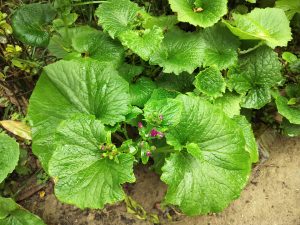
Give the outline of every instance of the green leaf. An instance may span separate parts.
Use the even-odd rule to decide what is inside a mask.
[[[297,56],[290,52],[283,52],[282,56],[282,60],[283,58],[286,62],[291,63],[297,60]]]
[[[194,83],[196,88],[201,92],[207,95],[207,96],[216,97],[221,96],[225,91],[226,86],[225,83],[224,79],[221,72],[215,67],[209,67],[202,71],[200,71],[198,75],[197,75]]]
[[[150,56],[160,48],[161,43],[163,39],[164,38],[162,29],[158,27],[154,27],[154,28],[141,31],[133,31],[131,30],[122,32],[119,36],[120,39],[123,45],[124,45],[130,49],[144,60],[149,60]]]
[[[185,71],[191,73],[198,67],[202,65],[204,54],[204,48],[205,44],[199,33],[193,32],[188,33],[177,29],[168,32],[163,40],[161,48],[151,56],[150,60],[150,64],[158,65],[162,67],[165,73],[174,73],[177,75]]]
[[[285,15],[283,10],[275,8],[266,8],[262,9],[260,8],[256,8],[249,13],[244,15],[238,14],[233,14],[233,22],[223,21],[230,30],[234,34],[243,40],[261,40],[265,42],[269,47],[274,48],[277,46],[287,46],[287,44],[292,38],[291,29],[289,25],[289,21]]]
[[[242,189],[246,184],[250,173],[251,165],[248,152],[245,151],[245,144],[243,135],[236,123],[229,118],[220,110],[200,98],[181,95],[177,99],[181,101],[184,105],[184,109],[182,114],[180,123],[169,131],[169,136],[166,136],[168,143],[170,137],[178,143],[188,148],[188,153],[183,150],[177,153],[172,153],[170,157],[166,159],[166,163],[162,169],[163,173],[161,178],[168,186],[168,190],[165,199],[167,203],[178,205],[181,210],[188,215],[205,214],[209,212],[218,212],[224,209],[230,202],[238,197]]]
[[[251,162],[254,163],[258,162],[259,158],[258,147],[256,141],[251,125],[248,121],[244,116],[235,116],[233,119],[239,126],[243,133],[245,140],[246,144],[245,148],[248,153],[249,151]]]
[[[285,13],[289,20],[291,20],[296,13],[300,13],[300,1],[298,0],[277,0],[275,6],[276,7],[281,9],[285,11]]]
[[[118,69],[120,76],[124,78],[127,82],[131,83],[132,82],[134,77],[139,75],[143,72],[144,68],[145,67],[133,65],[125,63],[123,63]]]
[[[231,118],[237,115],[240,115],[240,109],[241,109],[240,105],[242,96],[240,95],[229,92],[226,92],[223,96],[216,99],[215,98],[214,105],[222,109],[225,114],[229,117]]]
[[[184,93],[191,91],[193,91],[194,87],[193,83],[195,79],[195,77],[193,74],[189,74],[185,72],[176,76],[173,74],[162,74],[160,75],[162,76],[158,77],[157,82],[158,86],[171,91],[176,91]],[[169,81],[171,80],[172,82]]]
[[[289,137],[293,137],[300,136],[300,125],[290,123],[287,119],[283,118],[283,120],[281,124],[281,126],[283,130],[283,134],[289,136]]]
[[[14,170],[17,165],[19,158],[19,154],[20,154],[19,150],[19,146],[17,142],[12,138],[11,137],[4,133],[0,133],[0,169],[0,183]]]
[[[238,58],[237,50],[240,44],[238,38],[233,35],[223,24],[219,23],[210,28],[204,29],[203,36],[206,43],[206,46],[204,54],[204,66],[216,66],[220,69],[224,69],[235,64]]]
[[[207,0],[169,0],[170,5],[172,10],[178,14],[178,20],[183,22],[187,22],[195,26],[207,27],[211,26],[220,20],[219,19],[227,13],[227,0],[213,0],[215,1]]]
[[[80,32],[76,32],[72,39],[72,45],[75,51],[85,55],[85,57],[89,57],[98,60],[102,62],[110,62],[117,66],[121,64],[124,60],[124,50],[121,44],[117,41],[112,40],[108,35],[102,32],[95,29],[90,28],[89,31]]]
[[[151,96],[152,92],[157,88],[156,84],[150,79],[145,77],[141,77],[143,78],[138,79],[136,83],[130,85],[130,92],[131,104],[136,106],[143,107],[146,102],[148,101]]]
[[[55,186],[55,194],[61,201],[69,204],[73,204],[80,208],[103,208],[106,203],[114,203],[124,199],[124,192],[120,184],[127,182],[134,182],[135,178],[133,172],[133,163],[134,157],[129,154],[125,154],[121,153],[117,156],[115,156],[118,160],[106,158],[101,158],[101,146],[106,140],[107,133],[104,126],[100,121],[86,118],[80,118],[76,120],[67,120],[61,123],[57,130],[56,139],[58,146],[49,163],[49,174],[54,177],[57,182]]]
[[[276,53],[271,49],[269,47],[263,46],[247,54],[240,56],[237,66],[233,67],[229,70],[228,75],[229,79],[227,84],[231,88],[235,90],[239,93],[245,95],[242,106],[246,108],[253,108],[258,109],[262,107],[266,104],[271,101],[270,88],[278,85],[282,81],[281,70],[281,65],[279,61]]]
[[[102,32],[92,28],[88,26],[78,26],[80,27],[69,28],[65,29],[65,28],[58,29],[58,34],[54,35],[51,39],[48,48],[51,54],[58,58],[71,59],[83,57],[89,57],[97,60],[103,62],[110,62],[116,66],[118,66],[123,62],[124,58],[124,50],[122,45],[117,41],[113,40],[106,34]]]
[[[163,126],[168,127],[177,125],[180,121],[181,113],[183,108],[181,102],[177,100],[168,98],[164,98],[166,99],[158,100],[154,100],[150,99],[145,105],[144,110],[144,116],[146,121],[151,124],[155,126]]]
[[[39,47],[46,47],[48,44],[50,39],[50,35],[45,27],[55,18],[56,13],[51,4],[46,4],[34,3],[32,4],[24,5],[18,8],[15,12],[12,17],[12,26],[14,34],[20,41],[26,44]]]
[[[275,100],[277,108],[279,113],[287,119],[288,119],[290,123],[295,124],[300,124],[300,108],[299,104],[293,105],[289,105],[288,103],[288,99],[282,96],[277,96]]]
[[[105,124],[112,125],[125,120],[125,116],[130,110],[129,86],[127,82],[118,75],[117,71],[108,64],[103,64],[93,60],[83,60],[61,61],[45,66],[45,71],[38,82],[30,100],[29,111],[29,117],[33,124],[33,151],[39,158],[46,171],[49,158],[54,150],[53,145],[53,140],[55,129],[61,121],[73,115],[82,114],[94,116]]]
[[[172,29],[178,22],[177,17],[173,15],[170,15],[166,16],[161,16],[157,17],[153,16],[148,16],[144,22],[143,20],[143,27],[146,29],[151,29],[155,27],[153,26],[157,26],[159,27],[163,30],[166,31]]]
[[[45,225],[45,223],[37,216],[24,209],[12,200],[13,199],[0,197],[0,225]]]
[[[108,32],[111,37],[113,38],[117,36],[121,33],[125,31],[132,30],[135,26],[141,12],[142,11],[137,4],[132,2],[129,0],[119,0],[117,1],[113,0],[109,0],[102,3],[96,11],[95,14],[99,19],[98,24],[101,25],[104,30]]]

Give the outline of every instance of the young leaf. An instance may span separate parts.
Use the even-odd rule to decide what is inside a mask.
[[[192,97],[181,95],[177,99],[183,102],[184,108],[179,125],[169,129],[169,136],[165,136],[170,144],[170,137],[182,146],[187,146],[189,152],[181,151],[177,153],[172,153],[170,157],[166,159],[166,163],[162,169],[163,173],[161,178],[168,186],[168,190],[165,199],[167,203],[178,205],[181,210],[188,215],[205,214],[209,212],[218,212],[224,209],[233,200],[239,196],[248,179],[250,173],[251,165],[248,152],[245,151],[245,144],[243,135],[237,125],[220,110],[214,107],[209,103],[197,97]],[[198,148],[194,147],[198,144]]]
[[[151,124],[155,126],[163,126],[168,127],[177,125],[179,123],[181,114],[183,108],[181,102],[174,99],[166,98],[165,99],[159,100],[154,100],[150,99],[145,105],[144,110],[144,116],[146,121]]]
[[[259,159],[258,147],[256,141],[251,125],[244,116],[235,116],[233,119],[239,126],[243,133],[245,140],[246,143],[245,148],[248,153],[249,151],[251,161],[252,163],[256,163]]]
[[[228,75],[229,79],[228,82],[228,86],[236,91],[241,94],[245,94],[242,106],[246,108],[253,108],[258,109],[262,107],[271,101],[270,88],[275,86],[282,81],[281,71],[281,65],[275,52],[267,46],[263,46],[251,52],[240,57],[237,65],[229,70]]]
[[[55,194],[61,201],[69,204],[73,204],[80,208],[103,208],[105,204],[117,202],[125,198],[121,185],[126,182],[134,182],[135,178],[133,172],[133,163],[134,157],[129,154],[125,154],[121,153],[115,156],[118,160],[100,157],[103,151],[101,147],[106,141],[107,134],[103,125],[100,121],[83,117],[75,120],[66,120],[61,123],[57,130],[56,139],[58,146],[53,155],[49,163],[49,174],[54,177],[57,182],[55,186]]]
[[[211,97],[217,97],[223,95],[221,94],[225,92],[226,87],[224,79],[221,72],[215,67],[209,67],[202,71],[197,75],[194,83],[196,88],[201,92]]]
[[[124,45],[130,49],[144,60],[149,60],[149,57],[160,48],[161,43],[163,39],[164,38],[162,29],[158,27],[153,27],[155,28],[149,29],[136,31],[132,31],[132,30],[122,32],[119,36],[120,39],[123,45]]]
[[[45,26],[49,24],[55,17],[56,13],[51,4],[46,4],[34,3],[32,4],[24,5],[18,8],[15,12],[12,17],[12,26],[14,34],[19,40],[26,44],[39,47],[45,47],[48,45],[50,38],[50,34],[45,30]]]
[[[17,142],[12,138],[6,134],[4,133],[0,133],[0,156],[1,154],[0,161],[0,183],[14,170],[17,165],[19,158],[19,154],[20,154],[19,150],[19,146]]]
[[[214,105],[222,109],[225,114],[229,117],[231,118],[237,115],[240,115],[240,111],[241,107],[240,105],[242,96],[240,95],[229,92],[226,92],[223,96],[216,99],[215,98]]]
[[[177,17],[173,15],[170,15],[166,16],[159,16],[161,17],[148,16],[143,23],[143,27],[146,29],[151,29],[155,27],[153,26],[157,26],[159,27],[163,30],[165,31],[170,30],[178,23]]]
[[[227,13],[227,0],[193,0],[195,1],[187,0],[169,0],[170,5],[172,10],[178,14],[178,20],[183,22],[187,22],[195,26],[207,27],[211,26],[220,20],[221,17]]]
[[[148,101],[151,96],[152,92],[157,88],[156,84],[150,79],[145,77],[141,77],[143,78],[138,79],[136,83],[132,84],[130,84],[130,92],[131,104],[134,105],[141,107],[143,107],[146,102]]]
[[[202,65],[204,54],[204,48],[205,44],[199,33],[193,32],[194,33],[189,33],[176,29],[168,32],[163,40],[161,48],[151,56],[150,60],[150,64],[154,64],[163,67],[163,71],[166,73],[174,73],[177,75],[185,71],[191,73],[198,67]]]
[[[129,85],[124,79],[120,77],[115,69],[110,64],[103,64],[97,61],[88,59],[82,60],[60,61],[45,67],[45,72],[41,77],[30,99],[29,112],[29,117],[33,124],[33,152],[38,156],[46,171],[48,161],[53,151],[53,136],[56,128],[61,121],[75,114],[82,114],[94,116],[105,124],[113,125],[125,119],[125,115],[129,112],[130,108]]]
[[[275,4],[275,7],[279,8],[285,11],[286,14],[289,20],[291,20],[296,13],[300,13],[300,1],[298,0],[277,0]]]
[[[204,29],[203,36],[206,43],[206,46],[204,54],[204,66],[215,66],[221,69],[225,69],[235,64],[238,58],[237,50],[239,46],[239,42],[238,38],[231,33],[223,24],[219,23],[210,28]]]
[[[300,106],[298,105],[289,105],[288,103],[288,99],[282,96],[277,96],[275,100],[278,111],[281,115],[288,119],[290,123],[295,124],[300,124]]]
[[[223,21],[227,27],[231,30],[231,32],[243,40],[261,40],[265,42],[269,47],[274,48],[277,46],[287,46],[287,44],[292,38],[291,29],[289,25],[289,21],[285,15],[283,10],[275,8],[266,8],[262,9],[256,8],[249,13],[244,15],[238,14],[233,14],[234,22]]]
[[[114,38],[124,31],[128,31],[135,27],[135,24],[138,19],[139,12],[142,11],[137,4],[132,2],[129,0],[109,0],[102,3],[96,11],[95,14],[99,19],[98,24],[102,26],[104,30],[108,32],[111,37]]]
[[[0,197],[0,225],[46,225],[39,217],[22,208],[21,206],[16,203],[10,198],[6,198]]]

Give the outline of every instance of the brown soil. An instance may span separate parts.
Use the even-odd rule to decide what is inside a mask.
[[[163,224],[186,225],[296,225],[300,225],[300,139],[291,139],[271,135],[268,133],[260,137],[260,146],[263,154],[263,161],[253,169],[251,180],[239,199],[235,201],[222,213],[205,216],[187,217],[173,212],[173,221],[166,219],[163,213],[157,209],[157,203],[162,200],[167,187],[159,180],[159,177],[145,167],[140,167],[136,169],[137,183],[132,185],[127,185],[125,188],[130,196],[145,208],[146,212],[159,214]],[[133,215],[126,212],[126,208],[124,203],[107,207],[103,210],[80,210],[75,207],[59,203],[56,199],[52,192],[52,185],[48,185],[46,189],[46,196],[42,199],[38,193],[20,204],[42,217],[48,225],[147,225],[152,223],[148,221],[143,221],[138,219]],[[264,159],[269,156],[265,162]]]

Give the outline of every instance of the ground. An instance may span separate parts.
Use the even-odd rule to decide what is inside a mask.
[[[232,203],[223,213],[204,216],[187,217],[176,212],[173,216],[173,222],[164,217],[163,213],[159,211],[157,205],[163,198],[166,187],[153,172],[149,171],[147,167],[140,167],[136,168],[137,183],[132,185],[126,185],[125,189],[130,196],[145,208],[146,212],[159,213],[162,224],[187,225],[296,225],[300,225],[300,138],[288,138],[273,134],[273,132],[268,131],[260,136],[259,141],[263,156],[260,163],[253,168],[252,176],[246,188],[242,193],[240,198]],[[81,210],[69,205],[61,204],[54,196],[51,182],[45,189],[46,194],[43,198],[37,193],[23,201],[20,202],[23,206],[43,218],[47,225],[149,225],[153,223],[147,221],[139,220],[133,215],[126,212],[126,208],[124,203],[107,207],[103,210]]]

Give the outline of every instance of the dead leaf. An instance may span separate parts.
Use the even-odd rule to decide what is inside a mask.
[[[30,127],[26,124],[23,122],[19,121],[7,120],[2,120],[4,121],[0,121],[0,123],[3,127],[4,128],[15,135],[23,139],[30,140],[32,140]]]

